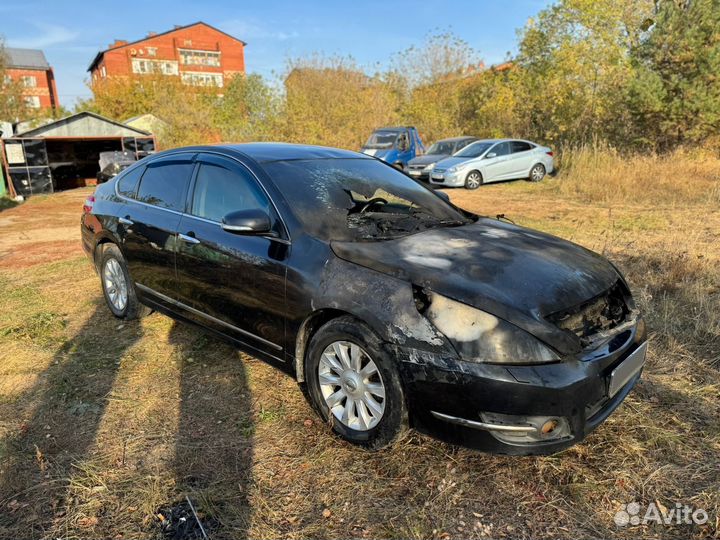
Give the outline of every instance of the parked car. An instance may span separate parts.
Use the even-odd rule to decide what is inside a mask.
[[[256,143],[174,149],[144,159],[98,187],[85,203],[81,227],[83,247],[98,272],[108,309],[119,319],[134,319],[152,309],[198,326],[281,368],[306,387],[312,405],[333,431],[350,442],[375,449],[395,441],[411,426],[449,441],[479,449],[508,454],[553,453],[580,441],[611,414],[639,380],[645,357],[647,331],[624,279],[617,269],[600,255],[557,237],[467,212],[449,203],[446,194],[429,189],[388,165],[359,153],[323,147]]]
[[[465,187],[473,190],[485,183],[515,179],[528,179],[537,183],[554,170],[553,153],[551,149],[529,141],[504,139],[485,139],[467,146],[456,154],[437,163],[431,174],[431,183],[452,187]]]
[[[425,149],[418,132],[414,127],[409,126],[407,127],[388,127],[375,130],[360,151],[366,154],[382,160],[392,165],[401,170],[405,168],[408,162],[415,157],[424,153]]]
[[[414,178],[429,182],[430,173],[437,162],[454,154],[464,148],[471,143],[477,141],[478,137],[462,136],[440,140],[431,145],[426,154],[413,158],[408,163],[404,171]]]

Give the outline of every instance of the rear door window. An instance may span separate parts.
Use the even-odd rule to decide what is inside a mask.
[[[512,141],[511,143],[512,153],[516,153],[528,151],[532,149],[532,144],[522,141]]]
[[[118,180],[118,193],[125,197],[134,198],[136,194],[138,185],[144,171],[145,171],[145,167],[140,166],[135,168],[123,175]]]
[[[140,182],[136,199],[145,203],[180,212],[184,211],[187,189],[193,169],[192,154],[181,154],[152,162],[148,164]]]

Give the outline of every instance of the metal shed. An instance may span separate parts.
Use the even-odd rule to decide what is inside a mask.
[[[130,151],[139,159],[155,151],[155,139],[151,133],[112,120],[90,112],[81,112],[35,128],[24,131],[2,141],[2,160],[7,173],[9,190],[25,197],[39,193],[50,193],[54,191],[95,184],[99,169],[99,156],[101,152],[114,151]]]

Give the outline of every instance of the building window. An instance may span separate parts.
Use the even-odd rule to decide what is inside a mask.
[[[40,100],[39,96],[26,96],[23,98],[27,107],[36,109],[40,108]]]
[[[178,75],[178,63],[174,61],[151,60],[132,58],[132,69],[133,73],[140,74],[160,73],[166,75]]]
[[[155,47],[146,47],[146,49],[148,56],[153,56],[153,57],[157,55],[157,48]]]
[[[102,65],[101,69],[101,75],[104,79],[107,75],[106,67]]]
[[[223,87],[223,78],[222,74],[218,73],[190,72],[181,72],[182,83],[194,86],[212,86]]]
[[[181,63],[187,65],[197,65],[220,66],[220,52],[214,51],[209,51],[186,49],[179,49]]]
[[[34,76],[22,76],[21,75],[20,80],[23,86],[30,88],[38,87],[37,86],[37,78]]]

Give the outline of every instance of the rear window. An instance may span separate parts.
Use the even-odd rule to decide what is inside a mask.
[[[148,165],[142,177],[136,199],[143,202],[164,208],[179,211],[184,210],[184,204],[187,188],[194,164],[189,161],[178,159],[171,159]]]
[[[118,181],[118,193],[123,196],[134,199],[139,181],[145,169],[146,168],[140,166],[123,175]]]

